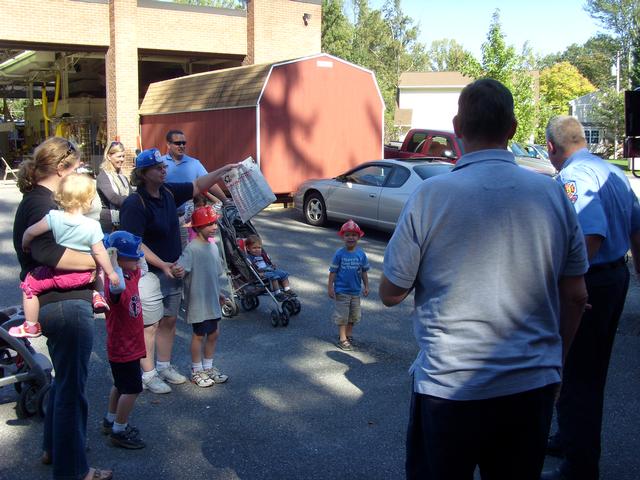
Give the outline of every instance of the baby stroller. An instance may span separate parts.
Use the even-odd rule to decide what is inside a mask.
[[[239,310],[235,298],[240,298],[240,304],[245,311],[255,310],[259,305],[259,296],[268,296],[273,301],[274,307],[270,312],[271,322],[274,327],[281,325],[286,327],[289,323],[290,317],[299,313],[301,309],[301,303],[297,298],[293,297],[286,298],[280,302],[271,291],[260,276],[244,253],[244,240],[250,235],[257,235],[257,231],[250,222],[243,223],[235,205],[230,204],[223,207],[221,211],[221,216],[218,223],[223,246],[223,254],[230,280],[230,286],[234,298],[233,305],[223,305],[223,315],[230,316],[237,314]]]
[[[9,335],[8,331],[10,327],[22,324],[25,320],[21,310],[13,307],[0,312],[0,387],[4,387],[12,384],[19,395],[16,410],[19,418],[26,418],[37,414],[44,417],[51,380],[52,364],[46,356],[34,350],[26,338],[16,338]]]

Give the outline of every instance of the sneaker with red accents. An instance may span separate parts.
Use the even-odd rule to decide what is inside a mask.
[[[107,303],[103,297],[99,292],[94,291],[92,300],[94,313],[104,313],[109,311],[109,307]]]
[[[41,327],[39,323],[31,324],[26,321],[19,326],[11,327],[8,332],[11,336],[21,338],[35,338],[41,336]]]

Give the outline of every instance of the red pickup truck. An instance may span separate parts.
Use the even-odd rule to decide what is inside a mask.
[[[398,148],[391,146],[385,146],[384,151],[384,157],[396,159],[422,157],[430,157],[441,158],[454,164],[458,158],[462,156],[464,152],[461,141],[452,131],[446,131],[426,129],[412,129],[406,135],[402,145]]]
[[[465,153],[462,142],[453,132],[427,129],[412,129],[407,134],[402,144],[399,148],[391,146],[384,146],[384,157],[388,159],[401,159],[423,157],[437,158],[454,163]],[[524,168],[549,176],[554,176],[556,172],[555,168],[548,159],[531,157],[516,143],[511,142],[508,149],[514,153],[516,163]]]

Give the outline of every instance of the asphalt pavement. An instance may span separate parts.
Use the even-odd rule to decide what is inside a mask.
[[[292,285],[299,295],[303,310],[285,327],[272,328],[269,316],[273,304],[264,296],[258,309],[221,321],[221,333],[215,363],[231,380],[204,390],[191,384],[177,386],[170,395],[155,395],[145,391],[139,398],[131,420],[139,429],[148,447],[135,452],[109,446],[99,427],[112,381],[106,356],[104,319],[96,319],[88,389],[89,401],[88,455],[91,466],[113,468],[117,479],[308,479],[403,479],[404,448],[410,386],[407,370],[417,351],[409,319],[410,301],[392,309],[383,307],[377,296],[383,253],[390,235],[368,231],[361,243],[372,264],[370,296],[363,301],[363,321],[354,330],[357,348],[349,353],[336,348],[336,329],[330,320],[331,304],[326,294],[327,268],[335,250],[341,246],[337,224],[318,229],[304,224],[293,209],[274,209],[263,212],[253,221],[274,261],[290,272]],[[640,461],[636,455],[640,420],[640,301],[638,280],[634,277],[614,350],[607,391],[601,479],[606,480],[634,480],[640,478]],[[0,388],[0,480],[50,479],[50,468],[39,463],[42,423],[39,419],[18,420],[15,411],[16,393],[11,386]],[[11,241],[12,220],[20,197],[14,184],[0,184],[0,306],[19,304],[18,267]],[[189,327],[179,321],[173,361],[184,374],[189,370]],[[32,342],[39,351],[47,353],[43,338]]]

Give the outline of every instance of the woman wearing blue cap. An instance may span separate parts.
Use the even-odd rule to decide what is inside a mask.
[[[165,183],[167,170],[158,150],[150,149],[142,152],[137,156],[131,183],[137,186],[137,192],[125,199],[120,212],[120,228],[141,237],[143,241],[142,247],[150,271],[141,278],[139,285],[145,331],[146,358],[141,360],[143,387],[155,393],[168,393],[172,390],[166,382],[179,385],[187,380],[170,363],[176,328],[176,322],[182,291],[181,268],[173,267],[182,252],[177,212],[177,207],[201,192],[209,190],[229,169],[235,168],[238,164],[229,164],[188,183]],[[154,355],[157,347],[157,360],[154,364]]]

